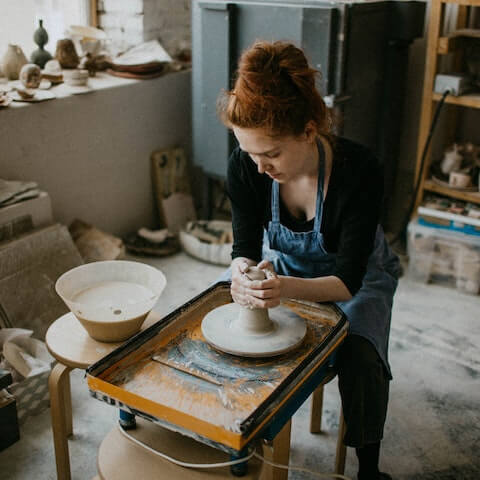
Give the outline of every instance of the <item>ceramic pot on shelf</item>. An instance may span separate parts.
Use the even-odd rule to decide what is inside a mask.
[[[33,36],[34,42],[38,45],[38,49],[35,50],[31,55],[31,62],[37,65],[41,68],[44,68],[46,62],[52,59],[52,55],[48,51],[44,49],[44,45],[48,42],[48,34],[43,25],[43,20],[39,20],[39,26],[35,32]]]
[[[9,44],[6,52],[3,57],[2,62],[2,69],[5,76],[10,80],[18,80],[20,71],[23,66],[28,63],[26,58],[20,46],[12,44]]]
[[[79,63],[79,58],[72,40],[70,39],[61,39],[57,41],[55,57],[59,62],[62,68],[69,69],[73,69],[77,67]]]
[[[28,88],[32,88],[34,89],[39,87],[41,80],[41,71],[39,66],[35,64],[31,63],[25,65],[21,68],[19,76],[20,80],[24,87]]]

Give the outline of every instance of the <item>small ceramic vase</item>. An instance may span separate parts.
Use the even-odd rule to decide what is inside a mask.
[[[31,62],[37,64],[40,68],[44,68],[45,64],[48,60],[52,59],[52,55],[48,51],[44,50],[44,46],[48,41],[48,35],[47,31],[43,27],[43,20],[39,20],[39,26],[35,32],[33,37],[34,41],[38,46],[39,48],[34,51],[31,55]]]
[[[38,88],[40,84],[41,80],[41,71],[39,66],[35,64],[30,63],[23,66],[20,71],[19,77],[22,84],[27,88]]]
[[[22,66],[28,63],[26,58],[20,46],[11,44],[9,44],[6,52],[2,60],[2,69],[5,76],[10,80],[17,80],[19,77],[19,73]]]
[[[446,175],[450,174],[453,170],[457,170],[461,167],[463,157],[459,152],[458,145],[453,143],[453,147],[445,152],[443,158],[441,162],[441,171]]]
[[[57,41],[55,57],[59,62],[62,68],[71,69],[76,68],[79,63],[79,58],[72,40],[70,39],[62,39]]]

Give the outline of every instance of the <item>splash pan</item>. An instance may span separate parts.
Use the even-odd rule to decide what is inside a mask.
[[[250,441],[265,433],[265,429],[282,417],[281,412],[298,408],[321,377],[328,357],[344,338],[348,326],[344,314],[334,305],[308,305],[295,301],[285,301],[278,309],[277,315],[293,320],[299,317],[307,324],[307,333],[304,341],[296,350],[273,358],[242,358],[217,351],[206,342],[201,329],[202,319],[213,309],[232,302],[229,282],[220,282],[126,342],[87,370],[87,381],[92,394],[97,398],[155,422],[163,426],[227,451],[239,451]]]

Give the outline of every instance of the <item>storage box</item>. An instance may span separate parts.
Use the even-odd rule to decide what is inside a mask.
[[[420,225],[457,231],[472,235],[480,235],[480,219],[463,215],[455,214],[431,208],[420,206],[417,211],[418,213],[418,221]]]
[[[33,331],[18,329],[3,329],[0,348],[4,357],[1,364],[12,373],[9,378],[14,381],[6,388],[16,401],[16,415],[20,425],[31,415],[36,415],[44,411],[49,405],[49,396],[48,381],[51,370],[54,364],[54,359],[49,353],[44,342],[30,337]],[[12,346],[20,348],[22,353],[16,354]],[[11,346],[8,350],[9,354],[7,356],[7,345]],[[24,356],[29,355],[27,360]]]
[[[448,230],[422,225],[415,219],[410,222],[408,228],[408,249],[409,259],[408,274],[411,278],[425,283],[430,282],[455,287],[464,292],[478,295],[480,288],[480,236],[466,234],[458,231]]]
[[[5,390],[0,390],[0,451],[1,451],[13,444],[19,439],[19,429],[17,417],[17,412],[15,398]]]
[[[17,414],[19,424],[23,424],[30,415],[37,415],[41,413],[49,407],[50,399],[49,395],[48,382],[50,370],[32,376],[28,377],[21,381],[10,386],[8,390],[15,397],[17,404]]]
[[[12,376],[10,372],[0,368],[0,451],[1,451],[8,447],[19,439],[19,431],[15,398],[4,389],[12,383]]]

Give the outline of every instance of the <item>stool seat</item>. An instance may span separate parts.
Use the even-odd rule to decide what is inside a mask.
[[[84,369],[109,353],[122,344],[124,342],[110,343],[100,342],[91,338],[73,313],[69,312],[58,319],[50,326],[46,334],[46,344],[49,351],[56,360],[71,368],[77,368]]]
[[[116,425],[107,435],[102,442],[99,451],[97,463],[99,477],[103,480],[131,480],[136,478],[144,480],[187,480],[228,479],[237,478],[230,471],[230,467],[207,469],[193,469],[179,466],[151,452],[127,438],[123,434]],[[229,461],[231,457],[226,453],[198,442],[190,438],[163,428],[153,423],[137,417],[137,427],[132,430],[128,430],[128,434],[152,448],[176,459],[190,463],[217,463]],[[254,457],[248,461],[248,473],[241,478],[247,480],[259,479],[262,469],[263,463]]]

